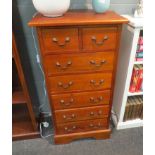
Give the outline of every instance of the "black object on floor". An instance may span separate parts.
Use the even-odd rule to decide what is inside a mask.
[[[48,139],[40,139],[28,140],[13,142],[13,155],[22,155],[20,154],[27,155],[143,155],[143,128],[141,127],[142,128],[137,128],[121,130],[116,130],[114,129],[112,134],[111,139],[105,140],[94,140],[90,139],[82,140],[75,141],[69,144],[61,145],[54,145],[51,137],[48,137]]]

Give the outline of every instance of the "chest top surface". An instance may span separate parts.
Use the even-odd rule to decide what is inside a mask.
[[[88,10],[78,10],[74,11],[70,11],[65,14],[64,15],[64,16],[56,18],[51,18],[45,17],[39,13],[33,18],[32,19],[28,24],[30,26],[40,27],[41,26],[65,26],[74,25],[94,25],[111,24],[119,24],[128,23],[128,19],[125,18],[112,11],[108,11],[104,13],[100,14],[96,14],[94,11]]]

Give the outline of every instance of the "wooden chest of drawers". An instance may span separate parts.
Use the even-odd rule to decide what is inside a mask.
[[[45,72],[46,84],[50,100],[55,132],[54,140],[56,144],[67,143],[75,139],[93,137],[91,138],[102,139],[109,138],[111,131],[109,127],[109,123],[112,104],[112,100],[114,87],[115,75],[117,63],[117,58],[119,47],[119,43],[122,24],[128,22],[126,19],[110,11],[103,14],[96,14],[90,11],[75,11],[66,13],[63,17],[55,18],[46,18],[39,14],[29,22],[29,26],[35,26],[37,29],[43,67]]]

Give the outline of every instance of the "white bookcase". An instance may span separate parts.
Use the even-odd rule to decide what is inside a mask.
[[[128,18],[130,22],[127,24],[123,26],[122,33],[120,48],[120,52],[119,53],[117,70],[116,81],[114,94],[113,103],[113,109],[111,109],[115,112],[116,116],[112,114],[112,118],[117,129],[123,129],[127,128],[138,127],[143,125],[143,121],[140,119],[133,120],[129,121],[123,122],[123,118],[124,118],[126,104],[128,97],[128,96],[143,95],[143,92],[134,93],[130,93],[129,90],[130,83],[133,69],[133,66],[136,64],[143,64],[143,62],[142,61],[138,62],[135,62],[135,58],[138,40],[140,33],[140,32],[143,28],[143,19],[141,18],[137,18],[137,19],[131,16],[127,15],[122,15],[127,18]]]

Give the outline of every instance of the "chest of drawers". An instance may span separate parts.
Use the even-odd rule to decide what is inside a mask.
[[[103,14],[96,14],[91,11],[74,11],[66,13],[63,17],[55,18],[48,18],[38,14],[29,22],[29,26],[34,26],[37,30],[42,63],[45,75],[48,94],[50,101],[53,119],[55,133],[54,138],[56,144],[67,143],[73,140],[81,138],[89,138],[104,139],[110,137],[110,132],[109,123],[112,104],[113,91],[114,89],[115,75],[117,63],[117,58],[119,47],[119,43],[122,24],[128,22],[126,19],[110,11]]]

